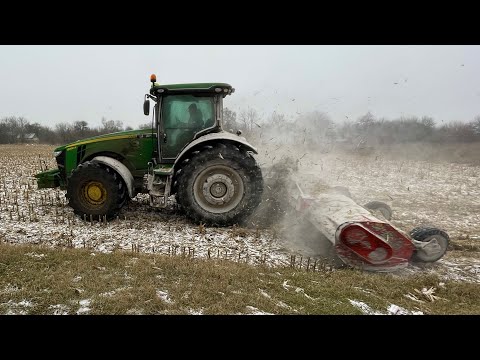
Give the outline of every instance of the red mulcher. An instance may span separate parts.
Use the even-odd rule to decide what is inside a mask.
[[[365,207],[359,205],[343,191],[333,188],[314,197],[305,195],[296,181],[295,183],[296,191],[290,192],[292,203],[299,214],[311,223],[319,232],[319,241],[329,241],[334,248],[336,254],[346,265],[372,271],[394,271],[408,266],[409,262],[434,262],[440,259],[445,253],[448,247],[449,237],[445,231],[432,227],[417,227],[407,234],[393,226],[387,219],[383,220],[376,217]],[[389,211],[388,205],[378,202],[372,202],[373,207],[385,214]]]

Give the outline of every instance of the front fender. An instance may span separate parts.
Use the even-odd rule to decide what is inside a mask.
[[[91,159],[108,166],[117,172],[121,176],[125,183],[127,187],[130,198],[132,198],[136,195],[134,192],[134,179],[129,169],[123,164],[119,161],[110,157],[104,156],[98,156]]]

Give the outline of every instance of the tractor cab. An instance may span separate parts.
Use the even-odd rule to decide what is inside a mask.
[[[156,82],[156,76],[152,75],[150,93],[145,95],[144,110],[145,116],[150,114],[150,99],[154,100],[153,112],[153,125],[158,137],[158,147],[157,151],[159,163],[164,164],[174,163],[181,151],[191,142],[203,135],[222,131],[223,99],[227,95],[232,94],[234,90],[231,85],[224,83],[203,83],[162,85]]]
[[[239,133],[233,134],[222,129],[223,117],[223,99],[235,91],[228,83],[197,83],[164,85],[156,82],[156,76],[152,75],[150,79],[152,84],[149,93],[145,95],[144,114],[150,115],[150,100],[154,100],[152,123],[152,134],[156,132],[157,140],[152,160],[148,165],[146,177],[146,189],[150,196],[150,206],[164,208],[170,195],[176,194],[177,202],[192,218],[198,221],[220,224],[232,223],[252,212],[259,202],[263,187],[261,171],[251,154],[257,151]]]

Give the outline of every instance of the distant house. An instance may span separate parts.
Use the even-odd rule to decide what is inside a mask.
[[[35,133],[27,133],[23,135],[23,141],[21,141],[22,137],[22,135],[21,134],[17,135],[17,140],[24,143],[38,143],[39,141],[39,140]]]

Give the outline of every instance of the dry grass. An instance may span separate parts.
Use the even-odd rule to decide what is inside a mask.
[[[441,280],[435,275],[424,275],[405,276],[369,273],[352,270],[309,272],[286,268],[274,269],[218,260],[206,261],[189,257],[153,255],[129,252],[118,252],[110,254],[93,253],[83,249],[71,249],[55,250],[37,246],[14,246],[3,244],[0,248],[0,314],[151,314],[242,314],[257,313],[286,314],[362,314],[349,300],[364,302],[374,311],[387,313],[387,308],[394,304],[410,311],[420,311],[426,314],[476,314],[480,312],[479,284],[457,282]],[[417,291],[434,288],[434,299]],[[408,293],[416,295],[417,301],[406,297]]]

